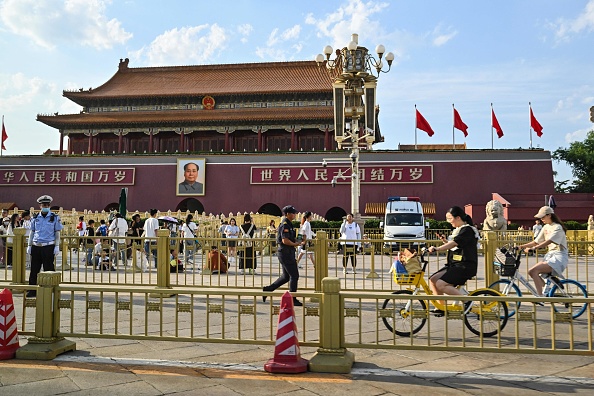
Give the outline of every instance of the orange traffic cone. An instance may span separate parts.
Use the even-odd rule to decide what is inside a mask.
[[[276,373],[301,373],[307,371],[308,361],[300,357],[300,352],[297,334],[297,330],[294,313],[293,298],[289,292],[285,292],[282,297],[278,325],[274,357],[267,362],[264,367],[267,372]]]
[[[15,357],[16,351],[19,347],[18,333],[15,316],[12,294],[8,289],[4,289],[0,294],[0,360],[11,359]]]

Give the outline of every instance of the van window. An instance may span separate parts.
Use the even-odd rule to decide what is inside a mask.
[[[415,213],[396,213],[394,214],[386,214],[386,224],[389,226],[423,226],[423,215]]]

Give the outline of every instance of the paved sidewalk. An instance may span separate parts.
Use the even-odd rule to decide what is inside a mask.
[[[0,362],[0,395],[110,395],[292,395],[343,395],[350,392],[360,395],[481,395],[584,394],[594,393],[594,357],[483,353],[433,352],[355,349],[356,362],[351,375],[308,373],[291,375],[266,373],[262,366],[273,354],[273,347],[264,346],[96,339],[71,339],[77,342],[78,351],[62,355],[52,361],[9,360]],[[314,348],[302,348],[302,356],[309,359],[315,352]]]

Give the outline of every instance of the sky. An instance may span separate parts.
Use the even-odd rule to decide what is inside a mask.
[[[35,120],[37,114],[80,113],[81,107],[62,97],[62,90],[96,87],[104,83],[116,72],[120,58],[130,58],[130,67],[242,63],[313,60],[326,44],[336,48],[346,47],[353,33],[359,34],[359,44],[374,53],[378,43],[396,55],[391,70],[378,79],[377,101],[380,106],[379,123],[386,142],[374,146],[378,149],[397,149],[399,144],[415,144],[415,104],[436,133],[431,137],[419,129],[416,135],[418,144],[466,144],[469,149],[530,148],[529,101],[537,119],[543,127],[543,137],[532,134],[532,146],[552,151],[583,139],[594,126],[589,120],[589,108],[594,105],[594,0],[500,0],[496,1],[452,0],[395,1],[331,0],[272,1],[266,0],[207,1],[155,0],[0,0],[0,109],[8,135],[4,155],[40,154],[59,147],[59,132]],[[453,104],[468,127],[468,138],[459,130],[452,132]],[[505,135],[492,142],[491,103]],[[571,170],[566,164],[553,162],[559,180],[572,179]]]

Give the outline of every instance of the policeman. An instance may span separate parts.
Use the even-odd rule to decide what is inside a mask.
[[[296,232],[292,224],[296,217],[297,211],[293,206],[289,205],[282,209],[284,216],[282,219],[277,231],[277,247],[278,245],[277,255],[282,268],[282,273],[278,279],[270,285],[263,288],[264,292],[274,291],[289,281],[289,292],[296,292],[299,278],[299,273],[295,256],[295,248],[305,243],[305,241],[296,241]],[[303,304],[293,296],[293,306],[302,306]],[[263,301],[266,302],[267,296],[263,296]]]
[[[47,195],[43,195],[37,199],[41,209],[39,214],[35,215],[31,221],[31,233],[28,242],[27,252],[31,257],[31,270],[29,280],[29,285],[37,285],[37,277],[43,264],[44,271],[54,271],[54,257],[59,253],[60,237],[60,231],[64,228],[58,215],[50,211],[50,205],[53,200],[51,196]],[[36,291],[34,290],[29,290],[26,297],[36,297]]]

